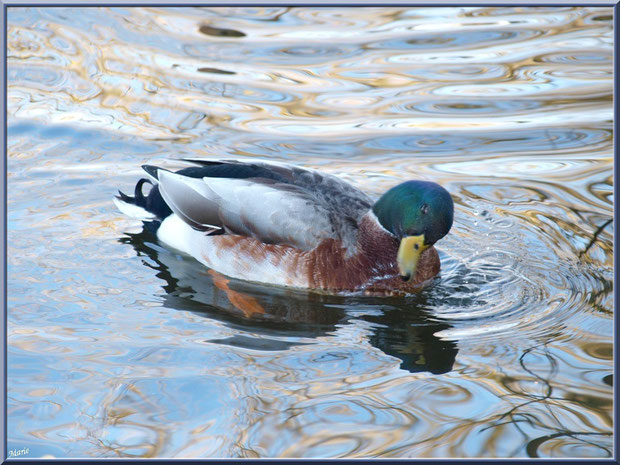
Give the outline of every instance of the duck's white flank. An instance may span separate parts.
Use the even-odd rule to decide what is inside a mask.
[[[292,251],[282,254],[248,254],[246,248],[254,245],[249,243],[252,239],[241,239],[235,246],[222,247],[222,242],[230,240],[230,236],[208,236],[205,232],[195,230],[174,213],[163,220],[157,232],[158,239],[167,245],[191,256],[206,266],[224,275],[238,279],[284,286],[305,288],[309,286],[308,278],[301,273],[291,273],[296,257]]]
[[[191,249],[192,244],[201,240],[205,236],[203,232],[195,230],[191,227],[175,214],[171,214],[162,221],[160,226],[157,230],[157,236],[159,240],[169,246],[189,255],[193,255]]]

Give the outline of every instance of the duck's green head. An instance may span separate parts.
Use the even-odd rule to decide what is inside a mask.
[[[436,183],[423,181],[407,181],[388,190],[375,204],[372,209],[381,225],[399,239],[400,243],[397,260],[401,277],[407,281],[414,277],[420,254],[448,233],[453,223],[454,208],[451,196],[445,189]]]

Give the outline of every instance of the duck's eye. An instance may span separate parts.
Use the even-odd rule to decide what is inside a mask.
[[[429,208],[427,204],[423,204],[421,207],[421,213],[423,214],[427,214]]]
[[[419,249],[419,244],[415,243],[417,244],[414,244],[414,249],[417,250]]]

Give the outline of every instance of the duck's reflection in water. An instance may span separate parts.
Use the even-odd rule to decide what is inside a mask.
[[[439,339],[434,333],[448,328],[448,324],[431,321],[424,310],[426,298],[424,292],[412,297],[386,297],[327,295],[308,291],[268,286],[231,279],[204,267],[193,259],[181,256],[159,245],[153,234],[146,229],[137,234],[128,234],[120,240],[133,246],[139,256],[147,256],[150,260],[144,263],[158,271],[157,276],[165,281],[164,307],[187,311],[223,322],[230,328],[260,336],[256,337],[240,334],[229,338],[209,341],[248,349],[271,351],[284,350],[296,345],[307,344],[309,340],[336,332],[339,327],[361,320],[368,322],[369,343],[387,354],[401,360],[401,368],[410,372],[446,373],[451,370],[458,350],[455,343]]]

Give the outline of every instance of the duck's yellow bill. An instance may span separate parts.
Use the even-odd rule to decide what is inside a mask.
[[[425,245],[424,235],[420,235],[418,236],[409,236],[405,237],[401,240],[397,256],[397,262],[401,278],[405,281],[410,281],[415,275],[420,254],[430,246]]]

